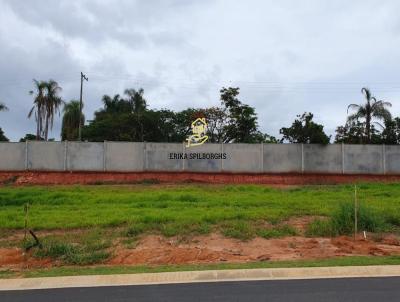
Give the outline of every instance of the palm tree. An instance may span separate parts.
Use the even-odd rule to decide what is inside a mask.
[[[144,142],[144,127],[142,118],[142,114],[145,110],[146,112],[147,104],[146,99],[143,97],[144,91],[141,87],[139,90],[131,89],[127,89],[123,92],[128,96],[128,101],[132,109],[132,110],[136,117],[137,122],[139,126],[140,136],[140,140]]]
[[[27,118],[31,118],[33,114],[35,117],[36,122],[37,126],[36,133],[36,139],[39,140],[41,139],[43,130],[43,123],[45,115],[45,107],[46,103],[45,90],[46,82],[42,81],[38,81],[34,79],[33,81],[35,87],[35,91],[29,91],[30,95],[35,95],[34,100],[34,104],[30,111]]]
[[[78,137],[79,122],[81,121],[82,125],[85,118],[83,114],[81,116],[79,121],[80,109],[80,102],[76,100],[71,100],[70,102],[66,103],[63,109],[62,128],[61,136],[63,140],[76,140]]]
[[[348,117],[348,122],[352,122],[359,121],[360,118],[365,120],[365,129],[366,143],[371,143],[371,137],[372,119],[375,118],[381,120],[391,120],[391,115],[387,107],[391,107],[393,105],[389,102],[386,102],[381,100],[377,101],[375,97],[374,98],[368,88],[361,88],[361,93],[366,97],[366,102],[364,105],[352,104],[348,105],[347,114],[350,108],[357,111]],[[376,123],[380,125],[377,121]]]
[[[60,108],[64,102],[62,101],[61,97],[58,96],[58,94],[62,89],[58,84],[57,82],[53,80],[49,80],[45,85],[46,91],[46,112],[45,119],[44,138],[47,142],[49,127],[52,129],[54,120],[54,115],[60,111]]]
[[[128,101],[131,105],[134,112],[137,113],[145,111],[147,107],[147,103],[145,98],[143,97],[144,91],[141,87],[139,90],[131,89],[125,89],[124,94],[128,96]]]

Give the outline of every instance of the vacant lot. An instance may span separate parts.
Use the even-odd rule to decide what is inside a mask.
[[[127,224],[139,224],[145,228],[154,228],[178,227],[177,232],[184,232],[186,228],[196,226],[202,229],[226,222],[234,223],[240,222],[253,224],[262,221],[274,224],[295,216],[329,216],[337,209],[340,203],[353,201],[354,187],[349,185],[294,187],[280,189],[263,186],[189,185],[135,185],[131,186],[84,186],[30,187],[1,187],[0,192],[0,228],[14,229],[24,227],[24,215],[23,208],[26,203],[30,203],[29,225],[35,229],[66,229],[99,226],[117,226]],[[360,203],[369,207],[389,222],[400,222],[400,184],[359,184],[358,189],[358,198]]]
[[[203,185],[199,184],[167,185],[152,184],[107,186],[102,185],[82,186],[22,187],[6,186],[0,187],[0,255],[3,259],[3,269],[26,267],[47,267],[70,265],[90,265],[103,263],[109,265],[162,265],[222,263],[239,263],[328,258],[346,256],[400,256],[400,246],[398,238],[400,222],[400,184],[367,184],[357,184],[359,231],[367,231],[368,237],[365,241],[361,235],[358,242],[353,242],[350,236],[353,231],[354,211],[354,185],[289,187],[276,188],[259,185]],[[23,240],[24,208],[29,203],[28,226],[37,233],[43,248],[34,247],[23,257],[23,248],[32,245],[32,239]]]

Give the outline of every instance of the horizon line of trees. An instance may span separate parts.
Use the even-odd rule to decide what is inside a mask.
[[[240,89],[236,87],[223,87],[220,91],[220,106],[205,108],[190,108],[180,111],[175,111],[167,109],[149,109],[148,103],[144,96],[144,89],[126,89],[122,96],[118,94],[113,96],[105,95],[102,98],[103,107],[95,111],[93,120],[84,126],[85,116],[80,113],[79,103],[76,99],[65,103],[59,95],[62,89],[56,81],[50,79],[49,81],[40,81],[34,80],[34,90],[28,92],[33,96],[33,105],[28,114],[28,118],[34,118],[36,125],[36,134],[27,134],[19,141],[34,140],[55,140],[48,137],[49,132],[53,127],[55,115],[62,115],[61,140],[78,141],[78,131],[80,122],[83,126],[82,133],[82,140],[89,141],[132,141],[163,142],[184,142],[191,129],[191,122],[198,117],[205,117],[208,123],[207,134],[211,143],[281,143],[285,142],[300,143],[330,144],[331,138],[324,131],[324,126],[313,121],[314,115],[310,112],[305,112],[297,116],[289,127],[282,127],[279,132],[282,136],[280,139],[260,131],[258,123],[258,117],[255,109],[239,100]],[[389,102],[376,99],[368,88],[362,88],[361,92],[365,99],[363,104],[350,104],[347,109],[347,120],[345,124],[336,128],[335,132],[334,143],[369,144],[400,144],[400,117],[392,118],[389,108],[393,105]],[[0,127],[0,141],[9,141],[2,130]],[[7,111],[8,107],[4,103],[0,103],[0,111]]]

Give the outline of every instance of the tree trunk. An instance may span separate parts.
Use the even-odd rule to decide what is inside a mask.
[[[48,139],[48,124],[49,120],[48,116],[46,116],[45,131],[44,136],[44,140],[47,141]]]
[[[366,137],[367,135],[366,142],[369,144],[371,141],[371,117],[372,116],[368,115],[366,117]]]

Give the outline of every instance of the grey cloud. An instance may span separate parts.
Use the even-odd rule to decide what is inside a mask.
[[[296,115],[311,110],[333,135],[335,127],[344,122],[346,105],[351,102],[362,102],[360,86],[368,85],[378,97],[392,101],[394,115],[400,114],[400,87],[394,84],[400,64],[400,43],[398,13],[400,6],[399,1],[327,1],[315,0],[299,2],[295,1],[168,0],[104,1],[41,0],[25,1],[0,0],[3,9],[0,16],[9,21],[11,25],[0,20],[0,97],[11,108],[9,113],[0,113],[0,125],[12,139],[18,139],[26,133],[34,131],[34,122],[25,118],[33,100],[27,93],[32,87],[32,78],[43,79],[55,78],[63,87],[63,99],[79,98],[79,72],[84,71],[90,77],[84,88],[85,110],[88,119],[101,105],[101,95],[121,93],[126,87],[143,88],[151,107],[177,109],[192,107],[219,105],[219,89],[223,86],[241,86],[241,100],[257,108],[261,130],[277,136],[280,127],[290,125]],[[60,119],[57,119],[52,136],[59,138]]]

